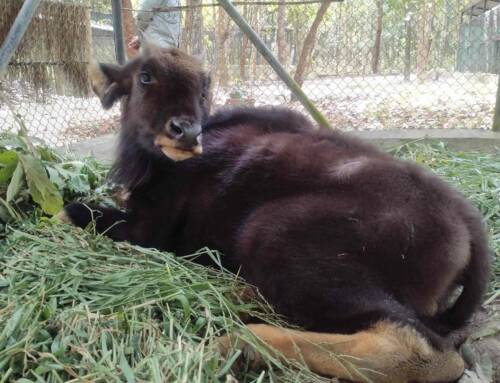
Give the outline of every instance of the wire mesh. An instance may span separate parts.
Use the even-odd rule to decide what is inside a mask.
[[[468,128],[487,129],[491,127],[500,67],[500,6],[473,16],[464,12],[470,2],[465,0],[347,0],[340,2],[297,4],[282,0],[270,1],[246,1],[239,3],[238,9],[335,127],[344,130],[434,128]],[[22,119],[31,134],[53,145],[61,145],[116,131],[118,127],[119,108],[103,111],[98,99],[92,95],[83,68],[91,55],[100,62],[116,62],[110,0],[45,1],[21,47],[9,66],[9,75],[1,84],[0,131],[16,130],[15,114]],[[180,11],[181,27],[180,47],[188,52],[203,56],[214,78],[214,107],[239,104],[252,105],[282,105],[301,110],[301,106],[247,39],[221,8],[198,0],[183,0],[181,9],[148,9],[151,16]],[[136,35],[136,22],[140,6],[136,0],[122,0],[126,43]],[[5,37],[13,18],[0,17],[0,40]],[[8,0],[0,11],[14,13],[22,0]]]

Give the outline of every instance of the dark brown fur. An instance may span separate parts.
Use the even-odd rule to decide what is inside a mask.
[[[480,303],[488,279],[490,260],[480,215],[464,197],[435,176],[413,164],[395,159],[372,146],[346,135],[317,128],[301,115],[287,110],[267,108],[226,110],[208,118],[203,95],[205,77],[199,65],[189,64],[189,59],[175,59],[168,51],[136,60],[117,72],[117,83],[133,82],[140,66],[149,61],[160,74],[168,73],[150,94],[128,88],[120,95],[128,95],[123,115],[120,148],[112,176],[131,191],[125,212],[98,207],[97,229],[115,239],[175,251],[178,255],[191,254],[205,245],[223,252],[223,264],[256,286],[273,307],[290,321],[310,331],[329,333],[355,333],[385,320],[412,327],[438,348],[444,347],[441,335],[464,324]],[[203,122],[203,155],[176,164],[152,146],[152,137],[156,132],[155,117],[160,130],[165,120],[176,114],[190,115]],[[91,219],[88,209],[78,203],[66,206],[66,213],[77,226],[85,227]],[[463,292],[453,307],[441,311],[452,289],[458,285],[463,285]],[[199,263],[210,264],[210,259],[200,258]]]

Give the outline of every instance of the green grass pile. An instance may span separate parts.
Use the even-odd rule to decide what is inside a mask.
[[[223,361],[214,346],[216,337],[241,328],[240,317],[251,315],[276,323],[278,319],[262,301],[245,302],[241,297],[246,285],[235,276],[214,268],[205,268],[192,263],[192,259],[178,258],[168,253],[136,247],[126,243],[114,243],[110,240],[81,230],[45,220],[36,224],[27,223],[11,230],[0,249],[0,381],[39,382],[85,381],[100,382],[226,382],[235,357]],[[296,373],[302,373],[304,381],[315,379],[308,371],[299,372],[284,367],[275,361],[274,366],[282,381],[295,381]],[[243,381],[258,381],[273,375],[271,371],[260,374],[248,374]],[[208,253],[217,260],[218,254],[205,248],[199,253]],[[269,357],[269,369],[273,370],[273,359]]]
[[[281,322],[262,300],[247,302],[240,297],[246,287],[243,281],[221,269],[201,267],[192,262],[195,257],[179,258],[169,253],[137,247],[126,243],[115,243],[88,230],[84,231],[44,219],[33,217],[7,226],[5,238],[0,241],[0,382],[187,382],[235,382],[230,369],[238,353],[226,360],[220,357],[214,345],[214,339],[228,331],[242,330],[241,318],[252,314],[272,323]],[[494,155],[451,152],[441,146],[411,145],[395,149],[396,156],[415,161],[431,169],[454,184],[481,209],[487,221],[496,255],[495,273],[489,294],[489,303],[500,295],[500,267],[498,257],[500,246],[500,163]],[[262,371],[241,373],[236,379],[241,382],[324,382],[328,381],[293,366],[284,366],[267,354],[268,367]],[[216,261],[219,254],[203,248],[200,252],[209,253]],[[247,334],[248,339],[262,351],[261,346]]]

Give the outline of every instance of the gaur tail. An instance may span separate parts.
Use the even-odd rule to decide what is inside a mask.
[[[463,289],[461,294],[453,306],[448,309],[443,313],[441,318],[443,323],[451,329],[456,329],[464,326],[481,303],[487,287],[490,278],[491,264],[490,250],[489,250],[484,228],[479,220],[475,220],[468,225],[472,240],[470,244],[470,257],[469,262],[464,270],[458,283],[462,285]]]

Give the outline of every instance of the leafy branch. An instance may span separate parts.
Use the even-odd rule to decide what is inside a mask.
[[[108,169],[91,158],[80,160],[68,158],[57,151],[46,147],[40,142],[28,138],[25,127],[21,124],[19,134],[5,133],[0,135],[0,224],[5,223],[25,217],[27,212],[33,210],[33,204],[45,214],[54,215],[62,209],[64,200],[74,199],[88,195],[91,191],[95,191],[93,198],[106,197],[106,187],[98,188],[103,182]]]

